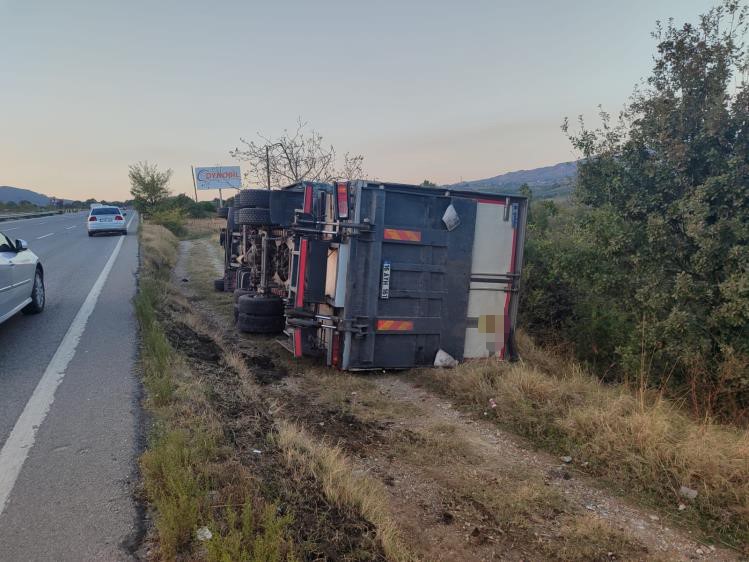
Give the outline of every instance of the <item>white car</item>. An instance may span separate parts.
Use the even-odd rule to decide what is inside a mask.
[[[97,233],[118,233],[123,235],[127,235],[127,227],[124,213],[117,207],[108,206],[102,206],[91,209],[87,219],[87,225],[88,235],[92,236]]]
[[[44,271],[38,257],[28,249],[27,243],[23,240],[17,240],[13,241],[0,232],[0,324],[20,311],[29,314],[39,313],[44,309],[45,303]]]

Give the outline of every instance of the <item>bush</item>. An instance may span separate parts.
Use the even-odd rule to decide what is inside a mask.
[[[153,213],[150,217],[151,222],[165,227],[176,236],[184,236],[186,232],[185,224],[185,215],[183,210],[178,208],[174,208],[172,209],[160,209]]]

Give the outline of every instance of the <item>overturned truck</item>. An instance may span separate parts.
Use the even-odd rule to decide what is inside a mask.
[[[443,364],[478,357],[512,358],[528,200],[523,197],[368,181],[301,183],[279,190],[242,190],[235,199],[235,207],[219,210],[228,219],[220,237],[225,250],[225,277],[217,282],[217,288],[235,292],[235,319],[241,331],[285,334],[278,340],[296,356],[320,357],[329,365],[348,370],[396,369]]]

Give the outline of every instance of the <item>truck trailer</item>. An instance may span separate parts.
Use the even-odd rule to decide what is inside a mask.
[[[269,225],[244,225],[233,275],[238,294],[237,317],[256,303],[265,310],[269,299],[279,303],[274,310],[283,311],[284,321],[276,321],[275,328],[284,330],[280,341],[293,355],[319,357],[331,366],[346,370],[402,369],[484,357],[512,359],[527,208],[525,197],[370,181],[351,181],[332,183],[300,183],[268,193]]]

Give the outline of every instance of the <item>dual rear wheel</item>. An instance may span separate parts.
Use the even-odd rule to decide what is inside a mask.
[[[281,298],[274,296],[259,295],[247,293],[238,296],[235,306],[235,316],[238,328],[241,332],[250,333],[267,334],[278,333],[284,330],[285,321],[283,310],[283,302]]]

